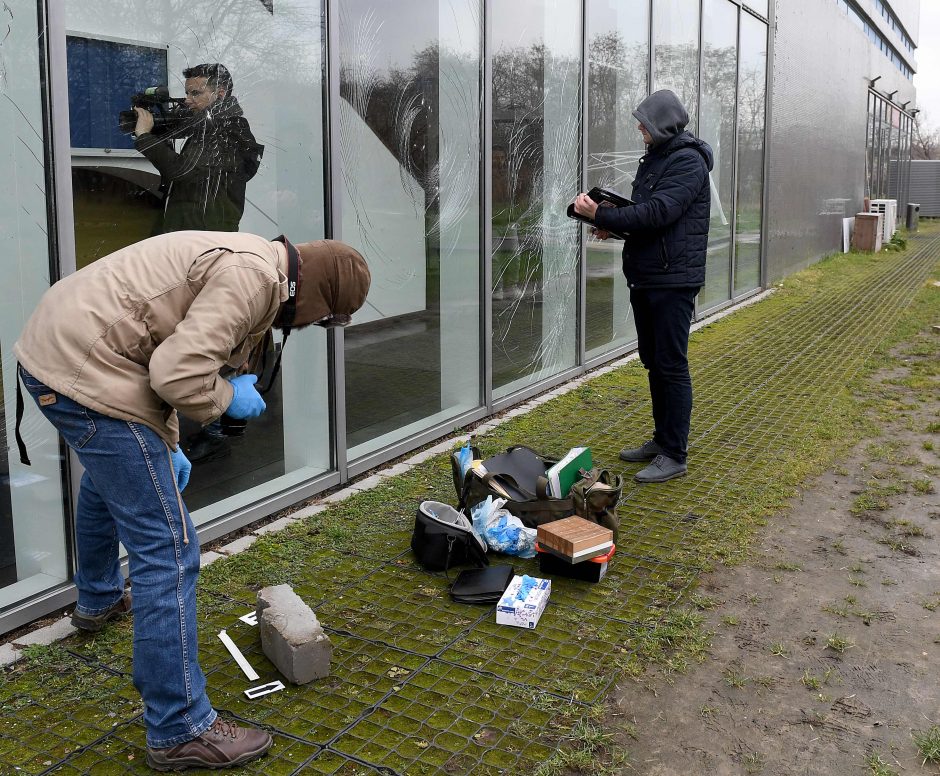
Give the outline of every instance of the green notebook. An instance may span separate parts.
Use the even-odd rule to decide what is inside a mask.
[[[592,467],[592,458],[590,448],[584,447],[577,447],[571,449],[559,462],[548,469],[546,475],[549,481],[549,489],[550,495],[556,498],[564,498],[568,496],[573,484],[581,478],[580,471],[584,470],[589,471]]]

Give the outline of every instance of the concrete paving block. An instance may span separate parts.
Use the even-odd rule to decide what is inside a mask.
[[[283,530],[294,523],[298,522],[298,518],[292,515],[288,515],[256,529],[252,532],[259,536],[275,533]]]
[[[346,487],[324,498],[322,502],[329,504],[340,502],[357,493],[358,491],[351,487]]]
[[[78,631],[71,623],[71,617],[65,616],[50,625],[40,628],[25,635],[15,641],[18,646],[37,645],[47,646]]]
[[[423,463],[436,455],[438,452],[432,449],[428,449],[417,454],[407,459],[404,463],[413,466]]]
[[[405,463],[400,462],[379,472],[379,476],[386,478],[400,475],[406,473],[412,469],[413,467]]]
[[[332,642],[323,630],[314,612],[292,589],[287,583],[260,589],[257,598],[257,615],[263,652],[287,680],[295,684],[303,684],[329,675],[332,652]]]
[[[380,474],[375,474],[354,483],[350,486],[353,490],[360,491],[367,491],[377,486],[385,478]]]
[[[21,653],[21,650],[15,647],[10,643],[0,645],[0,668],[14,663],[18,659]]]
[[[213,551],[208,551],[200,554],[200,567],[204,568],[225,556]]]
[[[329,507],[325,504],[314,504],[312,505],[308,505],[288,515],[288,517],[299,521],[310,517],[325,511]]]
[[[259,537],[253,534],[248,534],[230,543],[219,548],[217,551],[224,555],[233,555],[245,550],[253,544]]]

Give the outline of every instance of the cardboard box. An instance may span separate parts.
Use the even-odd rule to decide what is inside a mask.
[[[530,589],[525,599],[517,600],[516,596],[522,585],[522,576],[515,575],[497,605],[496,614],[497,624],[534,629],[548,601],[551,590],[551,581],[546,579],[536,579],[536,585]]]
[[[572,561],[577,562],[607,553],[613,545],[613,531],[580,517],[575,516],[539,525],[537,531],[537,542],[545,549],[556,553]]]

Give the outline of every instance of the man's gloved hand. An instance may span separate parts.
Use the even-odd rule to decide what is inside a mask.
[[[176,475],[179,492],[182,492],[189,482],[192,465],[179,446],[177,446],[176,450],[171,452],[171,458],[174,471]]]
[[[265,411],[266,405],[263,399],[254,386],[258,378],[255,374],[246,374],[228,378],[234,389],[233,399],[225,412],[229,417],[236,419],[256,418]]]

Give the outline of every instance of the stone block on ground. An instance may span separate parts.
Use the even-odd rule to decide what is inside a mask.
[[[332,652],[332,644],[313,611],[286,583],[261,589],[257,597],[257,616],[263,652],[288,681],[295,684],[303,684],[329,675]]]

